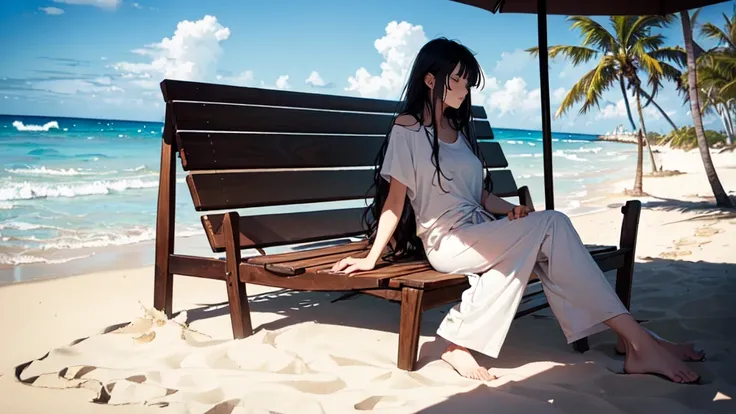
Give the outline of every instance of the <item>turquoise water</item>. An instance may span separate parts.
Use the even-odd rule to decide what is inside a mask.
[[[8,116],[0,116],[0,250],[0,264],[15,265],[30,263],[59,263],[90,256],[97,248],[128,245],[154,239],[155,218],[162,123],[150,122]],[[556,208],[571,213],[577,211],[596,184],[633,172],[635,146],[596,141],[594,135],[554,134],[554,155]],[[542,151],[540,131],[496,129],[496,139],[502,146],[519,185],[529,185],[536,204],[543,204]],[[184,181],[184,174],[180,169],[177,190],[177,236],[202,235],[202,230]]]

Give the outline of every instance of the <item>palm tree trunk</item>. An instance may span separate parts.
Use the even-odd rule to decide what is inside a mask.
[[[727,134],[727,142],[728,146],[733,145],[734,129],[733,122],[731,116],[731,111],[728,105],[726,105],[725,110],[726,115],[727,119],[727,127],[728,125]]]
[[[723,104],[717,104],[716,109],[717,113],[718,113],[724,127],[727,139],[727,144],[731,145],[733,133],[729,111],[727,107]]]
[[[687,56],[688,78],[688,91],[690,100],[691,114],[692,115],[699,149],[706,173],[709,182],[716,200],[718,207],[734,208],[733,203],[724,190],[721,184],[711,158],[703,127],[697,85],[697,75],[694,55],[692,33],[689,11],[680,11],[685,47]]]
[[[674,122],[671,119],[663,109],[657,104],[655,100],[651,98],[649,94],[642,89],[640,89],[640,92],[644,98],[651,102],[659,111],[661,114],[671,126],[674,130],[678,129]]]
[[[632,128],[632,132],[636,132],[637,128],[634,121],[626,92],[625,84],[623,75],[619,77],[619,78],[621,90],[625,104],[625,107],[627,112],[628,118],[631,124]]]
[[[650,160],[652,168],[652,173],[656,174],[658,170],[653,154],[651,147],[650,147],[644,120],[640,97],[640,88],[637,87],[635,91],[635,97],[641,128],[644,138],[644,142],[648,150],[650,156]]]
[[[633,191],[631,195],[638,196],[644,195],[643,190],[643,133],[640,127],[638,131],[637,136],[638,140],[637,145],[637,160],[635,176],[635,181]]]

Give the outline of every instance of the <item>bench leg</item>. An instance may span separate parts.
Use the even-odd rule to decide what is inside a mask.
[[[233,335],[235,339],[244,338],[250,336],[253,332],[245,283],[241,282],[240,277],[240,272],[241,252],[239,244],[239,215],[235,212],[230,212],[225,215],[223,222],[224,235],[226,243],[226,278],[228,298]]]
[[[587,337],[576,341],[573,344],[573,348],[576,352],[583,353],[589,351],[589,346],[588,339]]]
[[[617,270],[616,279],[616,292],[620,299],[627,309],[630,309],[632,285],[636,251],[636,246],[641,206],[641,202],[637,200],[631,200],[621,209],[624,216],[622,226],[620,242],[620,247],[629,249],[625,257],[624,266]]]
[[[176,158],[171,141],[162,140],[161,159],[157,207],[154,276],[154,290],[153,307],[163,312],[170,318],[172,314],[173,298],[173,275],[169,270],[169,260],[174,251],[175,189],[175,174],[176,170],[175,165]]]
[[[422,312],[423,290],[414,288],[404,287],[402,290],[398,353],[398,361],[397,365],[399,369],[413,371],[418,356],[419,340]]]

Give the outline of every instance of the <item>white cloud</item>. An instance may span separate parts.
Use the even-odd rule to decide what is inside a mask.
[[[105,9],[116,9],[122,2],[122,0],[53,0],[54,2],[59,3],[74,5],[89,5]]]
[[[132,6],[133,7],[137,9],[142,9],[142,7],[139,3],[135,2],[131,4]]]
[[[615,104],[609,103],[602,108],[598,114],[596,114],[595,119],[611,119],[622,118],[627,117],[627,113],[625,103],[623,98],[618,100]]]
[[[195,21],[184,20],[178,23],[175,33],[171,38],[165,38],[158,42],[132,52],[151,58],[150,62],[144,63],[118,62],[112,66],[120,72],[140,75],[145,74],[153,75],[152,81],[146,82],[147,87],[157,87],[157,82],[165,78],[170,79],[197,81],[204,81],[213,77],[216,64],[222,54],[221,42],[228,39],[230,35],[230,29],[222,26],[214,16],[206,15],[201,20]]]
[[[364,67],[359,68],[354,75],[348,78],[349,87],[345,87],[345,91],[357,93],[361,96],[368,97],[398,99],[412,62],[419,50],[427,41],[422,25],[413,25],[404,21],[400,23],[392,21],[385,28],[386,35],[376,40],[374,46],[383,57],[383,61],[380,66],[381,70],[381,75],[373,75]]]
[[[492,110],[498,111],[500,117],[508,113],[515,114],[520,111],[526,111],[539,110],[540,106],[540,89],[538,88],[531,90],[527,90],[527,85],[524,79],[520,77],[514,77],[504,83],[503,87],[492,92],[488,100],[488,107]]]
[[[305,81],[306,84],[311,86],[314,87],[326,87],[331,85],[327,83],[326,83],[319,73],[315,71],[312,71],[308,78]]]
[[[613,103],[608,103],[596,114],[595,119],[628,119],[628,115],[626,109],[624,98],[622,98]],[[664,118],[659,110],[655,106],[650,106],[642,109],[645,121],[656,121],[663,120]],[[635,98],[629,94],[628,98],[632,115],[637,123],[639,119],[636,110]],[[666,114],[671,117],[676,114],[676,111],[669,110],[665,110]]]
[[[517,49],[512,52],[502,52],[500,61],[499,59],[494,69],[494,73],[499,73],[516,74],[534,60],[529,53],[521,49]]]
[[[288,81],[290,76],[286,75],[280,75],[276,81],[276,87],[279,89],[289,89],[292,87],[291,86]]]
[[[552,92],[551,97],[551,103],[561,103],[565,96],[566,96],[567,92],[566,88],[562,87],[559,87]]]
[[[239,74],[234,76],[217,75],[215,79],[219,82],[226,83],[234,85],[243,86],[250,86],[254,84],[254,72],[250,70],[246,70]]]
[[[660,111],[656,107],[650,106],[643,109],[644,113],[645,121],[649,119],[660,120],[664,119]],[[667,110],[663,108],[665,113],[671,118],[676,115],[677,111],[671,110]],[[660,102],[658,99],[658,103]]]
[[[64,14],[64,10],[56,7],[42,7],[38,9],[42,11],[46,14],[49,15],[60,15]]]

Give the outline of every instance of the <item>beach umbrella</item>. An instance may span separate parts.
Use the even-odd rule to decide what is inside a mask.
[[[617,15],[664,15],[724,2],[725,0],[611,0],[604,1],[558,0],[550,1],[546,0],[451,0],[456,2],[474,6],[496,13],[520,13],[537,14],[541,102],[545,200],[546,209],[554,209],[554,200],[552,166],[552,145],[549,88],[547,26],[547,15],[584,15],[593,16],[600,15],[604,16]]]

